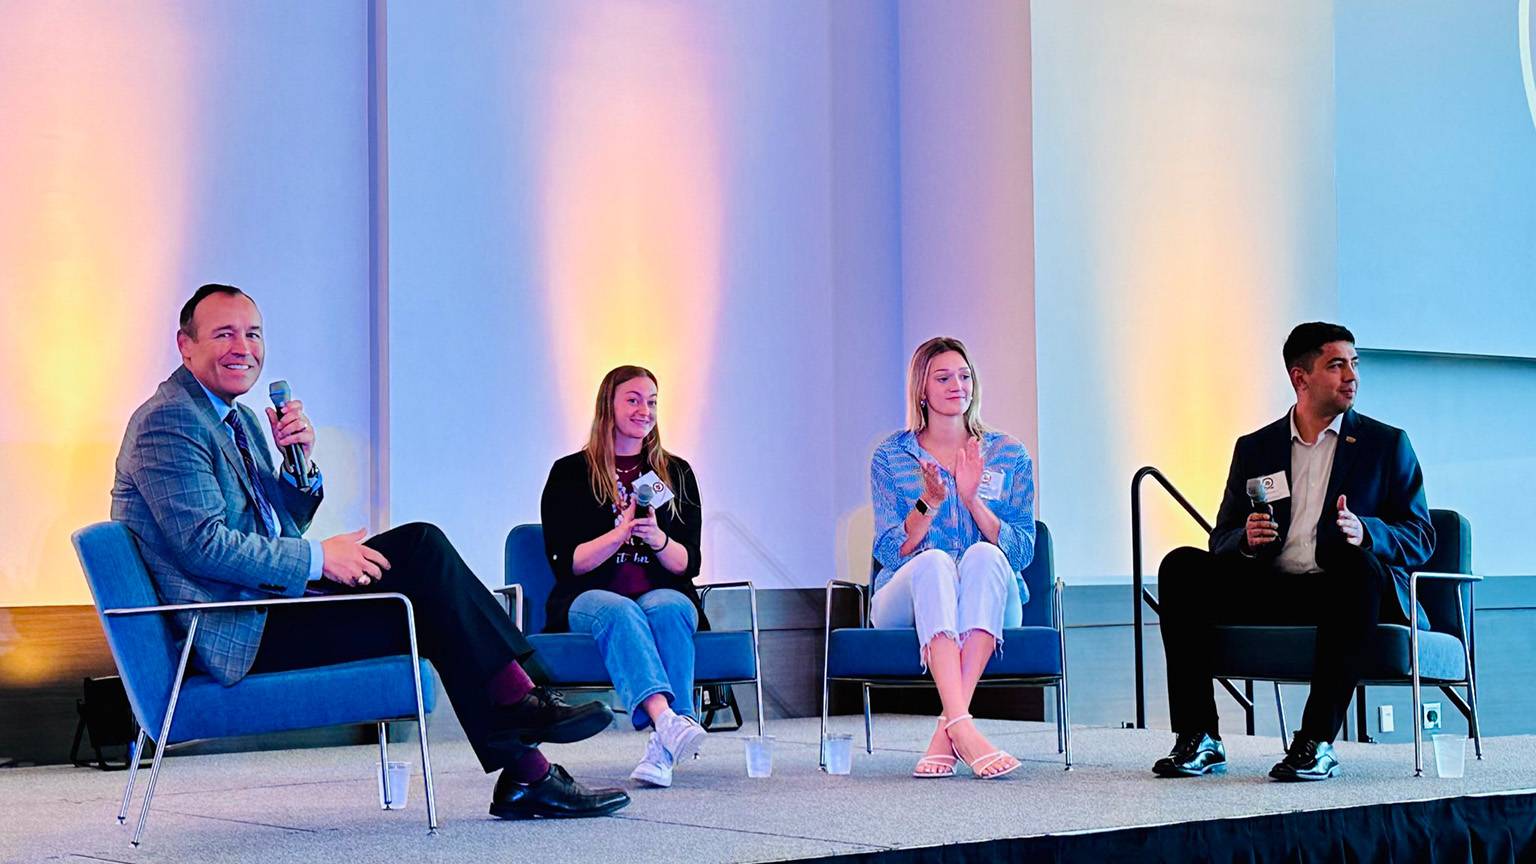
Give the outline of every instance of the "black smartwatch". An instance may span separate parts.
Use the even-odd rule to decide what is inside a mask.
[[[929,515],[932,509],[928,503],[920,496],[915,502],[914,507],[917,513],[922,516],[926,516]]]

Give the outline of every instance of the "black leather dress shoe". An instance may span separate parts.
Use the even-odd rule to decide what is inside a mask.
[[[1327,742],[1307,739],[1298,734],[1295,738],[1284,759],[1277,763],[1269,773],[1271,778],[1282,781],[1319,781],[1328,779],[1338,773],[1340,763],[1331,744]]]
[[[502,819],[573,818],[601,816],[612,813],[628,805],[631,800],[625,791],[615,788],[589,789],[573,779],[559,764],[553,764],[544,778],[534,784],[524,785],[511,781],[505,770],[497,780],[489,810],[490,814]]]
[[[1199,776],[1212,773],[1226,773],[1226,760],[1224,744],[1207,733],[1183,733],[1178,735],[1175,745],[1169,755],[1157,761],[1152,768],[1154,775],[1167,778]]]
[[[566,704],[560,695],[536,687],[519,702],[495,708],[493,741],[500,743],[507,739],[523,744],[556,743],[572,743],[592,737],[607,728],[612,720],[612,712],[601,702],[595,701],[573,706]]]

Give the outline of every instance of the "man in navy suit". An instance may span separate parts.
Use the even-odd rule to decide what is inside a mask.
[[[1362,673],[1370,638],[1379,622],[1408,624],[1409,570],[1427,562],[1436,540],[1424,496],[1422,472],[1405,432],[1353,411],[1360,378],[1353,334],[1342,326],[1314,321],[1296,326],[1284,344],[1283,356],[1297,400],[1286,416],[1237,441],[1209,551],[1184,547],[1165,556],[1159,572],[1160,618],[1167,663],[1170,717],[1177,740],[1171,753],[1152,767],[1163,777],[1197,776],[1226,769],[1212,687],[1210,628],[1217,624],[1311,625],[1317,627],[1316,662],[1301,727],[1286,755],[1269,773],[1276,780],[1324,780],[1336,773],[1339,763],[1332,747]],[[1421,606],[1417,619],[1427,628],[1427,617]]]
[[[609,814],[630,802],[622,789],[588,790],[539,754],[538,743],[570,743],[596,734],[609,724],[610,713],[597,702],[571,708],[534,683],[524,669],[534,651],[438,528],[422,522],[401,526],[364,540],[362,530],[315,541],[302,537],[323,498],[323,482],[313,462],[301,478],[292,464],[275,467],[255,411],[235,401],[257,383],[265,357],[263,322],[254,300],[233,285],[204,285],[183,305],[176,341],[183,363],[131,417],[121,446],[112,494],[112,516],[133,533],[163,603],[188,603],[298,596],[309,593],[399,592],[412,601],[421,654],[432,662],[485,771],[501,770],[489,810],[502,819]],[[249,676],[409,652],[409,645],[399,606],[383,603],[327,603],[206,613],[192,646],[196,665],[227,687]],[[297,399],[279,413],[267,407],[267,420],[278,446],[297,445],[308,455],[315,444],[314,428]]]

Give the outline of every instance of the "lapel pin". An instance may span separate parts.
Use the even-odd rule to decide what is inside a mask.
[[[1351,444],[1356,443],[1355,437],[1351,436],[1345,436],[1345,443]]]

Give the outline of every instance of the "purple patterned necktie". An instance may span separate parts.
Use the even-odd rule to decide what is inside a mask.
[[[275,512],[265,496],[260,476],[248,445],[248,441],[235,409],[231,409],[224,419],[224,423],[231,427],[234,433],[235,443],[242,459],[247,476],[254,490],[262,520],[269,536],[275,537],[279,534]]]

